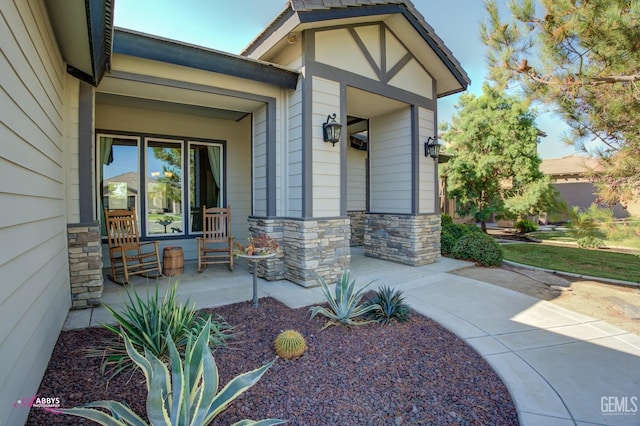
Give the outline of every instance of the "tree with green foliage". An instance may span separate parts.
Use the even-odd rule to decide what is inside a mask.
[[[619,202],[623,204],[640,196],[640,2],[636,0],[517,0],[508,3],[512,17],[507,21],[502,21],[495,0],[486,0],[485,5],[490,20],[481,27],[481,37],[489,49],[490,79],[503,87],[519,85],[527,96],[554,107],[572,129],[565,142],[576,145],[603,160],[605,170],[594,175],[599,192],[599,201],[609,204]]]
[[[441,127],[441,138],[447,142],[447,150],[452,156],[445,168],[449,196],[457,200],[457,212],[462,215],[471,215],[481,223],[482,229],[486,232],[486,222],[492,213],[513,218],[535,213],[543,208],[542,203],[553,198],[549,179],[539,171],[540,160],[537,155],[537,144],[541,132],[535,127],[535,112],[529,108],[529,102],[506,94],[484,83],[482,95],[464,94],[456,106],[457,111],[450,124],[446,123]]]

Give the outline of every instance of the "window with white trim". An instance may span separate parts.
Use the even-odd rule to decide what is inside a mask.
[[[196,235],[202,233],[202,206],[217,207],[224,206],[224,163],[223,158],[224,146],[222,142],[138,136],[98,134],[98,149],[97,176],[99,192],[98,205],[99,217],[103,218],[103,209],[136,209],[141,235],[152,238]]]

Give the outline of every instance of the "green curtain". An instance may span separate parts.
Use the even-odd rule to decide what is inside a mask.
[[[96,192],[99,198],[99,211],[98,215],[101,219],[101,235],[106,236],[106,229],[104,213],[103,198],[104,194],[103,171],[104,165],[110,165],[113,161],[113,138],[109,137],[100,137],[98,145],[100,154],[99,163],[100,164],[99,171],[99,187]]]
[[[220,155],[221,150],[219,146],[207,146],[210,166],[213,176],[214,181],[217,186],[219,190],[218,192],[220,195],[220,182],[221,178]],[[221,204],[221,198],[222,197],[218,196],[218,207],[222,207]]]

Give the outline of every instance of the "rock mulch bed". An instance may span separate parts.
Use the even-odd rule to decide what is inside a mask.
[[[307,340],[308,350],[300,359],[290,361],[279,359],[258,383],[238,398],[213,423],[227,425],[242,419],[280,418],[288,420],[290,425],[420,425],[443,424],[478,425],[518,425],[517,414],[508,391],[497,375],[479,355],[462,341],[430,319],[413,313],[409,322],[382,326],[374,324],[350,328],[336,326],[320,331],[325,321],[321,316],[309,321],[308,308],[293,310],[273,299],[261,299],[259,308],[254,308],[247,302],[210,310],[222,316],[239,332],[237,341],[229,349],[217,349],[214,355],[219,369],[221,386],[240,373],[256,368],[274,359],[273,342],[279,331],[296,328]],[[139,373],[115,378],[107,384],[100,378],[100,359],[83,357],[83,350],[109,334],[104,329],[93,328],[62,332],[37,395],[60,396],[63,406],[70,407],[101,399],[112,399],[125,402],[144,417],[146,393],[145,385]],[[77,417],[53,415],[35,408],[31,410],[27,425],[90,424]]]

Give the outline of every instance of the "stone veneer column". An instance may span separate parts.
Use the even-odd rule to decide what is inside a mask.
[[[441,222],[440,215],[421,215],[417,216],[386,214],[367,214],[366,218],[364,244],[365,248],[365,255],[372,257],[388,260],[413,266],[423,265],[435,262],[440,256],[440,232]]]
[[[72,309],[79,309],[88,308],[101,303],[103,289],[102,256],[100,232],[100,226],[98,222],[86,224],[67,224],[68,244],[68,253],[71,289]]]
[[[276,241],[280,247],[280,255],[258,262],[258,275],[269,281],[279,280],[285,278],[284,253],[284,240],[283,242],[284,226],[283,219],[279,218],[264,218],[248,217],[250,235],[264,234],[268,235]],[[249,268],[251,272],[253,267],[253,262],[249,262]],[[246,241],[240,241],[241,244],[246,245]]]
[[[350,236],[351,234],[350,246],[364,246],[364,231],[366,216],[366,211],[348,211],[347,213],[350,219]]]
[[[285,278],[304,287],[310,287],[320,285],[319,276],[323,278],[329,284],[337,282],[343,271],[350,266],[350,218],[338,218],[334,219],[284,219],[284,246]]]

